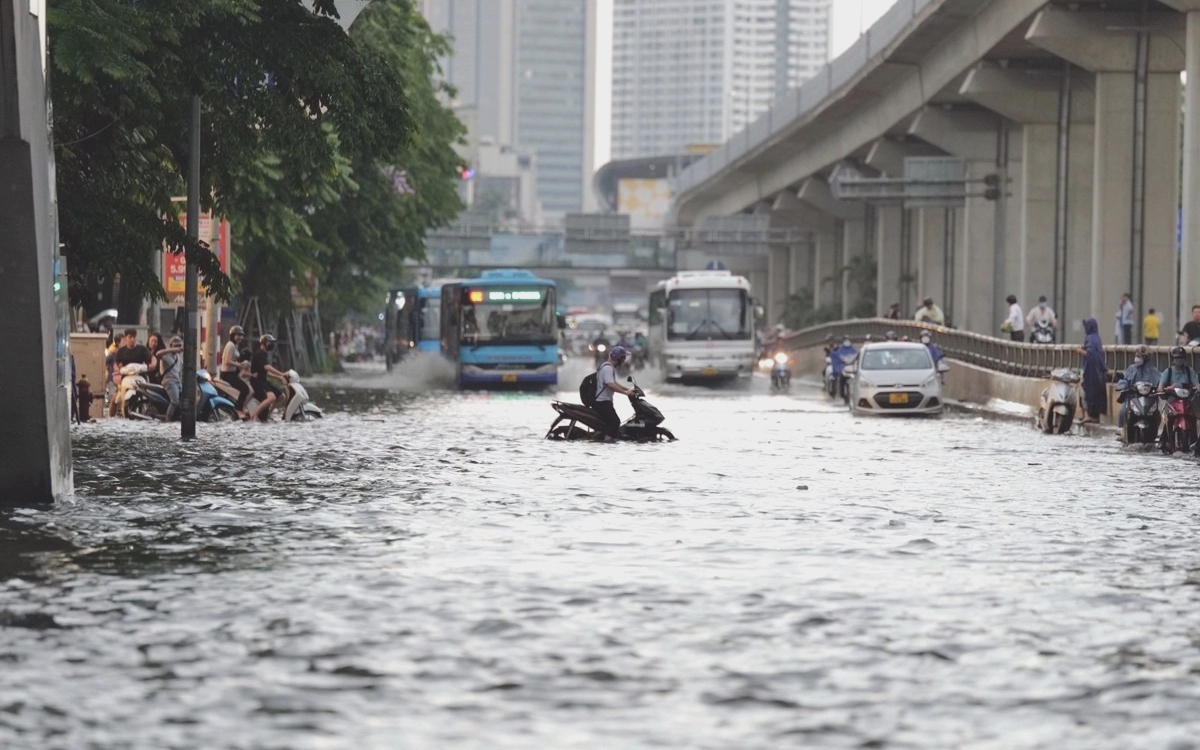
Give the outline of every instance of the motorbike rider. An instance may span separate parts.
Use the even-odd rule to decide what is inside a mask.
[[[1200,340],[1200,304],[1192,305],[1191,312],[1192,319],[1185,324],[1179,332],[1180,337],[1179,344],[1188,345],[1191,341]]]
[[[237,389],[239,395],[235,407],[241,417],[245,420],[245,403],[250,393],[250,387],[241,376],[241,372],[246,366],[241,355],[240,348],[245,336],[244,329],[239,325],[234,325],[229,330],[228,341],[223,349],[219,366],[219,378]]]
[[[286,381],[286,374],[275,368],[270,363],[270,353],[275,348],[276,338],[270,334],[264,334],[260,339],[260,348],[252,355],[251,366],[251,384],[255,397],[260,402],[252,418],[266,422],[266,416],[281,394],[279,390],[269,383],[268,377],[275,377]]]
[[[596,385],[597,389],[595,402],[593,408],[605,422],[606,428],[605,442],[616,442],[619,435],[620,421],[613,404],[613,393],[629,394],[633,391],[617,382],[617,367],[622,366],[629,352],[622,346],[618,345],[612,348],[606,361],[600,365],[597,371]]]
[[[843,372],[848,362],[853,362],[858,355],[858,351],[854,346],[851,339],[847,336],[842,339],[841,344],[831,354],[831,365],[834,378],[838,383],[843,397],[846,397],[846,384],[843,379]]]
[[[944,354],[938,346],[932,342],[932,337],[930,331],[922,331],[920,338],[920,342],[926,346],[930,354],[935,366],[944,358]]]
[[[828,357],[838,345],[837,340],[833,333],[826,334],[824,345],[824,355]]]
[[[1143,344],[1136,349],[1133,364],[1126,368],[1121,378],[1127,385],[1126,389],[1120,391],[1117,400],[1121,405],[1118,415],[1118,427],[1123,427],[1125,423],[1129,390],[1137,383],[1144,382],[1155,384],[1160,383],[1161,375],[1156,366],[1149,359],[1149,349]]]
[[[157,360],[152,352],[144,345],[137,343],[137,329],[129,328],[124,331],[124,336],[120,346],[113,355],[112,379],[117,388],[115,395],[110,404],[109,416],[115,416],[119,407],[121,407],[124,394],[120,386],[123,376],[120,370],[125,366],[131,364],[146,364],[148,371],[157,368]]]
[[[596,338],[592,340],[589,347],[593,353],[595,361],[603,363],[605,360],[605,355],[612,347],[606,331],[602,331]]]
[[[1027,326],[1031,332],[1037,329],[1038,325],[1044,323],[1048,324],[1052,333],[1056,334],[1057,326],[1057,318],[1053,309],[1048,304],[1048,299],[1044,296],[1040,296],[1038,300],[1038,304],[1032,308],[1026,317]]]

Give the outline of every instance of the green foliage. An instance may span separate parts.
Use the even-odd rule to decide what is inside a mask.
[[[826,304],[814,309],[814,294],[809,288],[801,288],[786,299],[780,321],[790,330],[799,330],[823,323],[837,320],[840,316],[840,305]]]
[[[443,42],[431,34],[409,0],[375,0],[348,35],[333,21],[333,1],[281,0],[50,0],[53,125],[59,183],[60,232],[70,260],[72,300],[80,304],[87,283],[120,274],[122,287],[148,299],[162,294],[150,260],[164,242],[175,251],[192,251],[177,220],[188,155],[186,124],[192,93],[202,97],[202,195],[204,207],[232,220],[235,273],[246,293],[261,295],[266,309],[287,307],[292,278],[315,271],[328,294],[354,296],[364,276],[396,270],[405,257],[420,257],[424,230],[445,221],[458,210],[452,145],[462,128],[438,100],[431,78]],[[236,291],[209,253],[195,253],[202,275],[222,299]],[[384,164],[406,168],[417,195],[401,197],[381,170]]]
[[[848,310],[849,318],[865,318],[874,317],[879,313],[876,309],[877,301],[877,265],[874,259],[865,255],[853,257],[842,270],[847,277],[851,293],[850,299],[853,301]]]

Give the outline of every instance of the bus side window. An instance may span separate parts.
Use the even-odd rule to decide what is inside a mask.
[[[661,290],[656,290],[650,295],[649,325],[653,326],[661,324],[663,317],[663,312],[666,305],[665,292]]]

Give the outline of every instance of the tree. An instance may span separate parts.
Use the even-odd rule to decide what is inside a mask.
[[[215,257],[189,246],[171,198],[182,194],[187,161],[186,116],[191,94],[202,95],[202,181],[214,191],[203,196],[204,207],[232,219],[246,284],[286,295],[292,275],[341,257],[315,217],[347,195],[377,190],[382,182],[369,155],[421,154],[425,138],[457,138],[457,133],[420,133],[414,115],[426,104],[408,93],[431,85],[395,61],[397,56],[433,54],[431,43],[413,51],[395,52],[346,34],[335,21],[333,0],[51,0],[49,16],[53,75],[52,122],[59,181],[60,233],[70,260],[72,301],[83,304],[88,285],[121,274],[121,287],[139,300],[163,295],[150,260],[164,242],[174,251],[192,251],[203,277],[219,297],[228,298],[234,289],[216,266]],[[399,209],[393,204],[388,226],[403,228],[399,252],[415,254],[426,204]],[[415,15],[410,0],[376,0],[410,23]],[[337,227],[341,233],[367,232],[353,215]],[[430,179],[430,203],[437,204],[440,194]]]

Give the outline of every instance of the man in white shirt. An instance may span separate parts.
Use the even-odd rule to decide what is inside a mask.
[[[1011,339],[1016,342],[1021,342],[1025,341],[1024,330],[1025,318],[1022,310],[1017,302],[1016,296],[1010,294],[1006,300],[1010,306],[1007,318],[1002,326],[1002,330],[1007,331],[1010,335]]]
[[[923,301],[923,305],[917,311],[914,317],[915,322],[923,322],[943,326],[945,325],[945,319],[943,311],[934,302],[932,298],[927,297]]]
[[[1047,324],[1053,333],[1056,333],[1057,325],[1057,319],[1055,311],[1049,306],[1046,296],[1040,296],[1037,304],[1026,317],[1026,323],[1031,332],[1036,330],[1039,325],[1043,323]]]
[[[600,367],[597,372],[597,389],[595,402],[592,408],[599,414],[606,424],[606,431],[605,442],[616,442],[619,435],[620,422],[613,403],[613,393],[629,394],[631,391],[617,382],[616,368],[623,364],[628,354],[627,350],[622,346],[613,346],[608,358]]]

